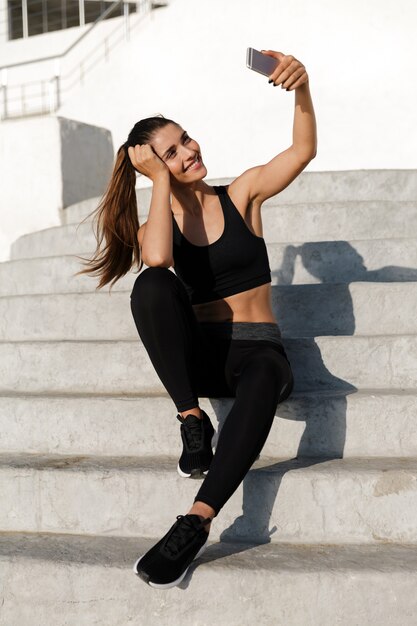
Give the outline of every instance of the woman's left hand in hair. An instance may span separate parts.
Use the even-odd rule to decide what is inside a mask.
[[[269,82],[275,86],[281,84],[281,88],[285,89],[289,91],[293,90],[308,82],[309,78],[304,65],[292,55],[286,55],[278,51],[268,50],[260,51],[267,56],[274,57],[280,62],[273,73],[269,75]]]

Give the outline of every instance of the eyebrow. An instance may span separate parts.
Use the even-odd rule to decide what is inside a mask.
[[[171,145],[163,154],[163,158],[169,153],[171,149],[175,148],[175,145]],[[180,138],[181,142],[183,140],[184,136],[188,134],[186,130],[184,130]]]

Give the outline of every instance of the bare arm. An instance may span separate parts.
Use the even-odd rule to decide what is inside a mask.
[[[269,55],[281,60],[280,64],[271,76],[273,82],[295,92],[295,104],[293,128],[293,142],[291,146],[277,155],[266,164],[253,167],[245,171],[239,178],[241,183],[247,187],[248,201],[256,200],[260,205],[267,199],[274,196],[287,187],[303,170],[316,155],[317,149],[317,133],[315,115],[309,87],[309,81],[305,66],[291,55],[286,56],[279,52],[268,51]]]
[[[172,220],[172,213],[170,203],[170,174],[169,169],[163,161],[157,155],[150,144],[137,145],[133,147],[129,147],[128,152],[131,162],[136,169],[151,179],[153,184],[151,202],[146,227],[142,225],[137,234],[143,262],[149,267],[154,266],[169,267],[173,265]]]
[[[151,203],[145,229],[142,238],[141,250],[143,262],[148,266],[154,266],[169,267],[173,265],[173,236],[172,213],[170,203],[170,181],[169,174],[165,174],[154,179],[153,183]]]
[[[316,156],[317,150],[317,135],[315,115],[309,87],[309,81],[295,89],[295,108],[293,130],[293,142],[292,147],[297,153],[301,161],[307,162]]]

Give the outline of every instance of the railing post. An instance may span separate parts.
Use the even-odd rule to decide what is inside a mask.
[[[61,74],[60,59],[59,57],[55,59],[54,67],[55,81],[55,87],[56,97],[55,110],[57,110],[61,105]]]
[[[124,20],[125,26],[125,40],[129,42],[129,35],[130,37],[129,28],[129,4],[126,2],[124,2],[123,5]]]
[[[79,24],[80,26],[84,26],[85,24],[85,15],[84,0],[79,0]]]
[[[22,20],[23,38],[27,38],[28,36],[28,17],[27,0],[22,0]]]

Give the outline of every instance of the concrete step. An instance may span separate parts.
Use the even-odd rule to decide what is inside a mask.
[[[97,196],[86,199],[82,201],[66,207],[60,210],[61,224],[76,224],[83,220],[92,221],[92,214],[98,207],[101,197]],[[136,197],[139,213],[144,211],[145,206],[147,212],[151,202],[152,192],[152,185],[147,184],[146,186],[136,186]],[[205,182],[210,185],[226,185],[234,179],[230,178],[214,178],[212,179],[206,179]],[[138,178],[137,185],[141,182]],[[149,179],[147,182],[150,183]]]
[[[375,283],[362,282],[350,284],[328,284],[276,286],[272,288],[272,308],[284,337],[312,337],[322,335],[334,335],[417,334],[417,320],[415,313],[417,306],[417,282],[391,283]],[[130,310],[130,291],[115,292],[110,295],[105,292],[92,293],[7,296],[0,297],[0,317],[3,321],[0,331],[0,341],[51,340],[115,340],[134,339],[139,336]]]
[[[304,241],[362,240],[367,239],[406,238],[417,231],[417,202],[385,202],[372,201],[368,202],[335,203],[329,202],[316,205],[312,203],[292,205],[263,205],[262,214],[263,232],[266,243],[284,243],[300,241],[300,232]],[[96,241],[92,225],[89,221],[83,223],[58,226],[26,234],[18,238],[11,246],[10,259],[29,258],[65,254],[92,254],[96,247]],[[140,225],[147,220],[147,211],[139,216]]]
[[[70,455],[131,456],[181,455],[180,423],[175,418],[177,411],[170,397],[166,394],[154,397],[97,395],[31,395],[21,394],[0,396],[0,422],[2,426],[0,452],[58,454]],[[327,456],[332,457],[417,457],[417,392],[413,390],[362,390],[348,395],[334,391],[294,392],[289,401],[278,404],[276,418],[261,453],[261,457]],[[202,398],[198,403],[208,413],[216,431],[211,444],[216,448],[218,435],[234,402],[232,398]]]
[[[417,609],[417,547],[409,545],[299,545],[216,542],[209,537],[207,550],[190,566],[186,576],[179,586],[165,590],[153,589],[133,574],[132,567],[137,558],[151,548],[160,538],[124,537],[82,537],[74,535],[7,533],[0,536],[0,575],[3,581],[3,624],[73,626],[99,624],[103,626],[125,626],[129,624],[145,624],[149,626],[205,626],[212,623],[218,626],[251,626],[255,623],[264,626],[283,624],[287,626],[367,626],[371,624],[414,626]],[[181,610],[186,601],[187,610]]]
[[[326,283],[417,281],[417,238],[381,239],[357,241],[337,241],[303,242],[294,244],[278,243],[267,245],[273,285],[309,284]],[[98,281],[95,277],[85,275],[75,276],[75,273],[85,267],[74,254],[12,260],[0,263],[0,295],[11,295],[77,292],[94,292]],[[112,292],[131,289],[137,276],[136,266],[113,285]],[[107,285],[102,291],[110,292]],[[148,266],[144,265],[141,271]]]
[[[374,458],[326,459],[303,457],[295,459],[282,459],[262,457],[254,462],[244,479],[220,512],[210,532],[212,539],[306,543],[417,543],[417,458]],[[0,530],[26,532],[63,532],[86,534],[151,537],[165,533],[177,515],[187,513],[201,484],[201,480],[184,479],[178,475],[176,468],[178,457],[107,457],[1,454],[0,459],[0,478],[2,486],[2,506],[0,512]]]
[[[136,341],[64,341],[6,342],[0,343],[0,392],[47,393],[87,393],[156,395],[163,392],[164,388],[139,337]],[[312,391],[337,389],[346,393],[368,388],[383,389],[396,388],[404,390],[416,388],[417,380],[417,335],[383,335],[371,337],[358,335],[354,336],[322,336],[314,338],[284,339],[284,344],[295,378],[294,391]]]
[[[84,275],[75,277],[75,273],[84,268],[76,257],[70,253],[56,256],[21,259],[0,262],[0,296],[60,293],[93,293],[99,280],[93,277]],[[112,293],[121,290],[131,289],[137,276],[133,270],[116,282],[112,289]],[[109,294],[109,289],[107,285],[103,290]]]
[[[376,201],[388,201],[397,202],[409,201],[414,202],[417,196],[417,176],[415,168],[406,170],[359,170],[316,172],[303,172],[285,189],[277,195],[267,200],[263,206],[282,204],[333,202],[350,202],[353,197],[359,202]],[[101,198],[95,197],[68,207],[61,212],[62,223],[78,223],[96,209]],[[139,211],[148,210],[151,200],[152,186],[147,185],[136,188],[136,193]],[[220,178],[206,179],[206,183],[210,185],[227,185],[237,177]]]
[[[133,574],[132,567],[137,558],[151,548],[160,538],[79,536],[71,535],[7,533],[0,535],[0,575],[3,581],[3,624],[73,626],[99,624],[103,626],[125,626],[129,624],[145,624],[149,626],[205,626],[212,623],[218,626],[252,626],[255,622],[261,626],[281,624],[288,626],[367,626],[371,624],[414,626],[417,609],[417,550],[415,546],[394,544],[337,546],[331,545],[299,545],[216,542],[209,537],[207,550],[190,566],[186,576],[179,586],[166,590],[153,589]],[[180,610],[185,601],[188,609]]]

